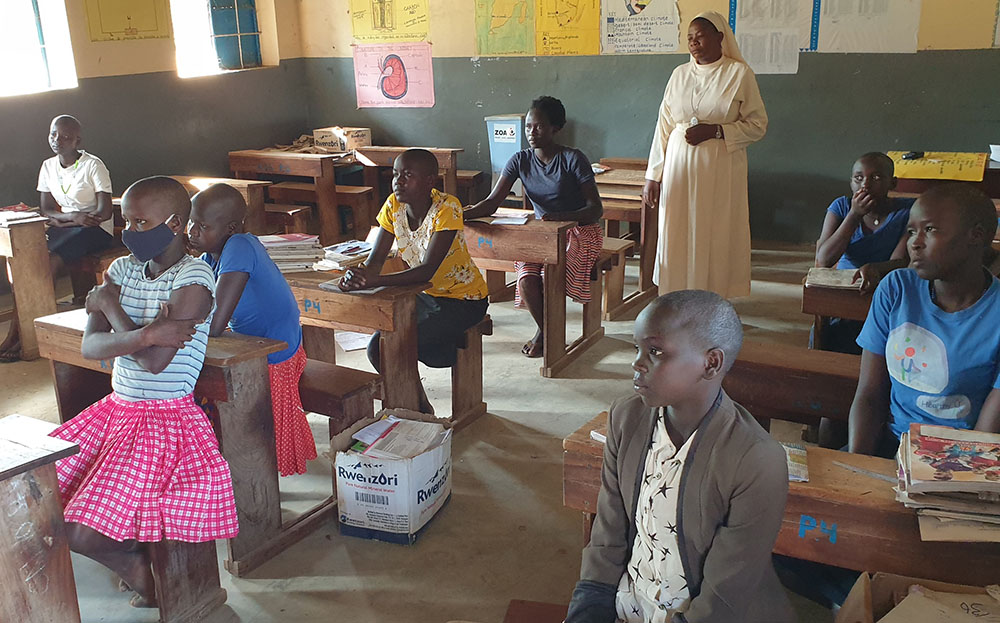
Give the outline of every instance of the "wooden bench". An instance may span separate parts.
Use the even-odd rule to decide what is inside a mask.
[[[846,422],[856,391],[860,370],[860,356],[823,351],[768,342],[745,340],[736,362],[726,376],[723,386],[731,398],[745,407],[766,426],[770,419],[779,419],[808,424],[818,424],[822,418]]]
[[[603,319],[607,321],[617,320],[637,306],[635,299],[631,294],[627,303],[624,294],[624,288],[626,261],[628,253],[632,250],[635,245],[633,241],[624,239],[605,236],[601,251],[611,255],[611,266],[604,274],[603,311]]]
[[[0,621],[53,621],[79,623],[81,619],[55,465],[56,460],[76,454],[80,450],[76,444],[48,436],[57,425],[19,415],[10,415],[0,420],[0,504],[4,508],[0,515]]]
[[[369,186],[354,186],[337,184],[336,191],[338,204],[350,207],[352,212],[354,232],[356,237],[369,231],[371,224],[375,222],[378,208],[374,187]],[[314,205],[318,204],[315,183],[305,182],[280,182],[268,187],[268,195],[271,201],[282,203],[302,203]]]
[[[309,206],[271,203],[265,203],[265,211],[268,228],[279,228],[285,233],[307,233],[310,228],[310,223],[313,209]]]
[[[181,175],[172,175],[171,177],[184,185],[190,195],[216,184],[227,184],[240,192],[247,204],[247,212],[245,222],[245,230],[250,233],[257,234],[263,234],[270,233],[266,231],[265,196],[265,188],[272,183],[268,181]]]
[[[644,171],[647,169],[648,163],[647,159],[643,158],[624,158],[613,157],[609,158],[601,158],[599,161],[600,164],[614,169],[620,169]]]
[[[456,364],[451,368],[452,410],[451,422],[456,430],[468,425],[473,420],[486,413],[487,409],[483,394],[483,351],[482,336],[493,334],[493,324],[490,316],[486,315],[480,322],[466,331],[458,346]]]
[[[94,287],[103,283],[103,275],[117,258],[129,255],[129,250],[121,245],[104,251],[84,256],[72,263],[67,265],[71,280],[75,304],[83,304],[88,292]]]

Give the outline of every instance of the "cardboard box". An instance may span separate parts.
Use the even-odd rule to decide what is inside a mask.
[[[927,580],[885,573],[877,573],[873,575],[862,572],[835,618],[835,623],[875,623],[887,614],[907,593],[911,585],[917,584],[936,591],[986,596],[986,589],[979,587]],[[938,623],[932,613],[928,613],[927,618],[920,617],[913,619],[910,623]]]
[[[313,130],[314,146],[335,152],[346,152],[360,147],[372,145],[370,128],[333,126]]]
[[[353,444],[352,435],[387,413],[406,419],[441,423],[448,430],[451,424],[433,416],[403,409],[386,409],[377,414],[375,419],[366,418],[331,439],[331,453],[335,452],[334,463],[339,516],[342,534],[402,544],[413,544],[433,516],[450,500],[452,487],[451,434],[440,445],[411,459],[392,460],[376,459],[345,452]]]

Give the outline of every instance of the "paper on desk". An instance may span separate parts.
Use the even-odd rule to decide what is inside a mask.
[[[7,210],[8,211],[0,211],[0,223],[9,223],[34,218],[39,216],[37,213],[31,212]]]
[[[341,278],[336,278],[319,284],[319,288],[328,291],[349,294],[356,294],[360,295],[373,294],[385,290],[387,286],[348,291],[341,290],[340,286]]]
[[[842,289],[859,290],[862,284],[861,278],[854,282],[855,269],[842,269],[814,267],[809,269],[805,282],[805,287],[822,287]]]
[[[335,333],[335,339],[338,345],[345,350],[349,352],[366,348],[373,336],[370,334],[360,332],[336,330]]]
[[[492,219],[492,224],[497,225],[523,225],[527,223],[529,219],[527,216],[505,216]]]

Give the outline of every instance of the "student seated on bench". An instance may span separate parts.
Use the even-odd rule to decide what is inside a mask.
[[[306,365],[306,356],[302,346],[302,334],[297,303],[288,284],[255,235],[243,233],[247,205],[240,192],[226,184],[216,184],[193,196],[188,235],[188,249],[197,254],[210,265],[216,277],[216,308],[211,324],[209,336],[219,336],[229,327],[238,333],[283,341],[289,345],[285,350],[268,355],[268,362],[278,470],[282,476],[306,473],[306,462],[317,457],[316,445],[302,406],[299,391],[299,382]]]
[[[887,195],[896,185],[893,160],[882,152],[870,152],[861,156],[853,165],[850,183],[852,194],[838,197],[828,208],[816,251],[816,266],[857,270],[855,279],[862,279],[862,289],[869,291],[875,287],[882,275],[892,269],[906,266],[906,227],[913,198],[891,198]],[[851,354],[862,354],[855,341],[861,329],[862,322],[838,318],[824,319],[824,349]]]
[[[583,552],[581,576],[573,595],[565,623],[784,623],[796,620],[773,568],[771,554],[781,524],[788,488],[785,452],[743,407],[733,402],[722,389],[722,380],[736,359],[742,343],[742,326],[733,306],[715,293],[686,289],[661,296],[644,309],[635,322],[634,395],[614,403],[610,410],[601,486],[591,540]]]
[[[456,363],[457,344],[467,330],[485,318],[488,305],[488,292],[485,280],[469,254],[463,234],[462,206],[456,198],[433,188],[439,167],[435,156],[424,149],[409,149],[395,160],[393,170],[393,190],[376,218],[380,227],[366,264],[347,271],[339,286],[345,291],[430,282],[431,287],[417,296],[417,338],[418,360],[429,366],[443,368],[452,366]],[[395,237],[400,255],[410,268],[400,272],[385,275],[379,274]],[[380,333],[376,332],[368,345],[368,357],[373,366],[380,371]],[[421,386],[420,410],[433,414],[433,408]]]
[[[994,204],[976,188],[961,184],[945,184],[922,193],[911,210],[908,226],[910,268],[892,271],[879,284],[858,343],[863,349],[860,378],[850,417],[850,452],[892,457],[898,448],[899,437],[914,422],[1000,432],[1000,287],[1000,281],[984,268],[982,261],[998,227]]]
[[[137,181],[124,193],[122,207],[127,226],[121,237],[132,254],[113,262],[102,285],[93,289],[86,299],[88,318],[82,344],[82,356],[92,360],[114,358],[111,380],[113,392],[58,428],[52,435],[80,445],[80,452],[57,462],[59,485],[65,504],[65,516],[71,549],[113,569],[136,594],[130,603],[138,607],[156,607],[149,552],[143,544],[167,540],[199,542],[236,537],[238,526],[231,476],[207,417],[196,405],[191,394],[203,365],[216,282],[208,265],[186,254],[184,230],[191,209],[188,195],[182,184],[163,176]]]
[[[48,218],[47,244],[50,255],[50,269],[53,280],[61,274],[66,264],[77,260],[86,255],[116,246],[112,233],[112,187],[108,170],[100,159],[80,149],[82,138],[81,123],[72,116],[60,115],[51,120],[48,136],[49,146],[56,155],[44,161],[40,170],[37,189],[40,193],[40,213]],[[19,360],[20,341],[18,323],[11,322],[7,337],[0,346],[0,361],[6,362]]]

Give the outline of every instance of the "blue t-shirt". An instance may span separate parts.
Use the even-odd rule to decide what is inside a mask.
[[[238,333],[284,341],[289,345],[286,349],[268,355],[268,364],[282,363],[292,357],[297,351],[301,343],[302,337],[298,305],[287,282],[258,239],[252,233],[233,234],[226,242],[218,262],[214,262],[211,255],[203,254],[202,258],[211,266],[217,279],[225,273],[236,272],[248,273],[249,277],[242,294],[229,322],[230,329]]]
[[[887,216],[878,229],[866,235],[860,223],[853,234],[844,253],[835,266],[839,269],[857,269],[868,263],[888,261],[906,230],[910,211],[915,199],[897,197],[888,199],[893,203],[893,210]],[[836,215],[843,221],[851,210],[851,196],[841,196],[828,207],[827,211]]]
[[[536,216],[540,218],[543,214],[557,212],[578,210],[587,206],[581,186],[595,179],[589,159],[578,149],[563,147],[548,164],[543,164],[530,148],[515,153],[505,166],[502,175],[511,179],[520,179],[527,195],[534,207]]]
[[[992,388],[1000,388],[1000,330],[1000,280],[994,277],[988,289],[978,301],[968,308],[952,313],[946,312],[931,301],[928,281],[921,279],[913,269],[900,269],[891,272],[878,284],[866,322],[856,342],[865,350],[884,356],[891,380],[890,412],[892,416],[891,429],[897,437],[909,429],[909,423],[934,424],[966,429],[974,428],[984,401]]]

